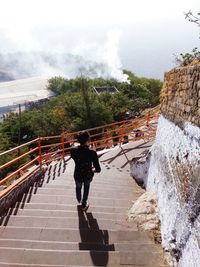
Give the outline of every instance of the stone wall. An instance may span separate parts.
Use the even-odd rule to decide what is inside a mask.
[[[199,246],[200,232],[200,64],[193,66],[188,66],[173,70],[165,74],[165,79],[161,94],[161,114],[158,124],[158,128],[155,142],[151,150],[151,157],[147,180],[147,189],[156,192],[158,203],[159,214],[161,222],[161,230],[163,246],[168,250],[174,258],[174,266],[185,267],[196,267],[200,266],[200,250]]]
[[[200,64],[196,65],[177,68],[165,73],[165,77],[164,84],[162,89],[160,98],[161,102],[161,111],[164,116],[175,123],[181,126],[184,121],[188,121],[200,126]]]
[[[184,135],[191,136],[190,139],[199,138],[194,136],[194,129],[188,130],[188,126],[186,124],[190,123],[198,127],[200,126],[200,64],[196,64],[198,65],[187,66],[174,69],[165,74],[165,79],[163,87],[161,91],[160,100],[161,98],[161,111],[163,116],[168,119],[183,130],[184,130],[183,137],[184,140]],[[194,188],[200,183],[199,172],[199,168],[197,171],[197,166],[199,165],[200,153],[197,155],[190,155],[190,143],[192,140],[189,142],[188,140],[189,148],[186,144],[178,149],[176,157],[171,160],[172,173],[174,173],[178,180],[177,183],[178,191],[180,195],[181,199],[187,200],[189,196],[189,188],[192,184]],[[197,141],[197,147],[198,145],[198,139]]]

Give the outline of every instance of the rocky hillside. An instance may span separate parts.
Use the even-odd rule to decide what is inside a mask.
[[[200,206],[199,202],[200,190],[200,142],[200,78],[200,64],[192,66],[184,66],[166,73],[164,85],[161,94],[161,116],[159,120],[156,140],[151,151],[151,156],[150,165],[147,178],[147,190],[156,192],[161,223],[161,230],[163,246],[169,251],[174,260],[174,266],[185,267],[196,267],[200,266],[200,250],[199,246],[200,232]]]

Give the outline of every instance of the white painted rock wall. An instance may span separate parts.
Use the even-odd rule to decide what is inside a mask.
[[[147,181],[147,189],[156,192],[158,203],[159,214],[161,222],[161,231],[163,246],[170,251],[178,260],[178,267],[200,267],[200,251],[198,243],[198,239],[200,235],[200,218],[199,214],[200,210],[200,137],[200,129],[186,122],[182,130],[173,123],[161,116],[159,120],[156,140],[151,150],[151,158]]]

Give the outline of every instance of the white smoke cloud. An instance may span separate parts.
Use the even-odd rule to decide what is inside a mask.
[[[104,54],[104,59],[108,66],[112,77],[116,77],[116,79],[121,81],[123,82],[127,82],[128,76],[129,75],[123,74],[122,70],[122,65],[120,60],[119,53],[118,48],[119,50],[119,43],[122,32],[118,30],[114,30],[110,32],[109,31],[107,41],[105,45]]]
[[[116,80],[126,82],[128,77],[122,72],[122,67],[119,55],[119,45],[121,33],[120,30],[107,31],[107,35],[100,33],[101,37],[92,39],[93,33],[85,34],[87,29],[83,29],[83,35],[78,36],[74,33],[61,27],[53,27],[53,35],[49,25],[38,30],[25,28],[16,32],[8,31],[4,39],[0,35],[1,41],[0,48],[5,45],[5,39],[7,42],[7,51],[4,51],[3,58],[4,60],[0,62],[0,68],[4,67],[3,63],[7,65],[13,65],[12,68],[13,75],[16,79],[28,76],[43,76],[48,77],[60,75],[69,78],[73,78],[80,74],[80,69],[84,70],[86,76],[92,77],[115,78]]]
[[[128,76],[125,74],[123,74],[121,61],[119,55],[119,48],[120,38],[122,34],[123,33],[119,30],[115,29],[107,32],[106,38],[100,43],[95,42],[87,43],[82,41],[79,45],[75,46],[72,51],[72,54],[77,55],[79,55],[84,58],[97,63],[104,67],[104,72],[105,72],[103,76],[107,78],[114,78],[118,80],[123,82],[127,82],[128,80],[127,81]],[[102,76],[102,69],[99,69],[99,76]]]
[[[195,0],[171,0],[165,1],[155,0],[151,1],[145,0],[136,1],[130,0],[49,0],[19,0],[15,1],[11,0],[0,0],[0,54],[12,53],[20,51],[25,52],[30,52],[31,64],[34,62],[32,56],[34,51],[55,54],[56,68],[45,61],[42,64],[43,56],[38,62],[38,68],[33,71],[42,74],[46,73],[49,75],[56,73],[63,73],[67,76],[77,75],[79,65],[91,72],[92,65],[101,66],[99,72],[96,67],[92,72],[98,74],[110,76],[114,77],[123,81],[126,78],[121,71],[122,67],[131,70],[137,75],[155,78],[163,77],[163,72],[172,67],[172,55],[175,53],[180,53],[184,51],[191,51],[198,43],[198,28],[184,20],[184,13],[191,9],[195,14],[199,9],[199,3]],[[56,54],[72,54],[76,58],[72,62],[68,61],[67,65],[58,67],[62,61]],[[17,64],[22,63],[22,59],[19,58]],[[0,68],[3,66],[0,60]]]

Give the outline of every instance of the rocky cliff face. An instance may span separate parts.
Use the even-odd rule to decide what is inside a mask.
[[[161,95],[161,110],[162,114],[159,120],[156,140],[151,151],[151,157],[147,180],[147,190],[152,190],[156,192],[161,223],[161,230],[163,245],[169,251],[174,258],[174,265],[185,267],[195,267],[200,266],[200,251],[198,242],[200,235],[200,127],[200,65],[183,67],[171,71],[165,74],[165,80]]]
[[[165,79],[163,87],[160,95],[161,101],[161,110],[163,115],[170,120],[177,124],[181,127],[185,121],[193,123],[200,126],[200,64],[195,65],[184,67],[180,67],[179,69],[175,69],[165,74]]]

